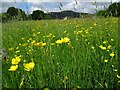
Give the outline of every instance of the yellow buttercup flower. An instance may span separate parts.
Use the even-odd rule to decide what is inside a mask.
[[[94,49],[94,46],[90,47],[93,49]]]
[[[46,46],[46,43],[42,43],[41,45],[42,47]]]
[[[106,47],[105,47],[101,45],[99,46],[102,50],[106,50]]]
[[[117,74],[117,78],[120,79],[120,76],[118,75]]]
[[[32,62],[24,64],[24,69],[25,71],[29,71],[34,68],[35,64],[34,62]]]
[[[67,43],[71,40],[69,38],[65,37],[64,39],[63,37],[63,42],[66,43]],[[62,39],[61,38],[61,40],[62,40]]]
[[[103,41],[103,44],[105,44],[109,41]]]
[[[106,48],[110,49],[111,47],[111,45],[110,45]]]
[[[115,55],[113,51],[110,55],[111,57],[115,57],[113,56]]]
[[[13,48],[9,48],[10,51],[13,51],[15,49]]]
[[[11,63],[14,64],[18,64],[20,62],[21,58],[19,56],[17,57],[12,59]]]
[[[18,67],[18,65],[14,65],[16,66],[11,66],[10,69],[7,70],[11,71],[16,71]]]
[[[98,25],[96,24],[95,22],[94,26]]]
[[[37,32],[37,34],[40,34],[40,32]]]
[[[58,40],[54,43],[61,44],[64,42],[62,40]]]
[[[107,63],[109,61],[107,59],[103,61]]]

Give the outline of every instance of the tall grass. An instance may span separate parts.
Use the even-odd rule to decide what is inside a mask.
[[[70,88],[74,87],[81,88],[112,88],[114,87],[119,88],[119,78],[117,78],[118,72],[118,47],[118,18],[99,18],[91,19],[86,18],[82,19],[55,20],[27,21],[21,21],[3,24],[2,39],[2,47],[6,48],[8,60],[5,63],[3,60],[2,71],[2,81],[3,79],[2,85],[3,87],[12,88],[40,88],[44,87],[53,88]],[[20,55],[23,55],[16,71],[8,71],[8,70],[12,64],[11,63],[12,58]],[[25,59],[28,62],[35,62],[35,67],[31,70],[29,72],[24,70],[23,64]],[[60,39],[65,37],[70,38],[70,42],[66,43],[59,44],[55,43],[58,39]],[[43,47],[35,46],[30,43],[34,41],[39,42],[43,41],[47,45]],[[101,45],[107,48],[107,49],[103,50],[99,47]],[[110,54],[114,51],[115,56],[111,57]],[[109,50],[107,46],[111,46]],[[11,47],[14,50],[10,50]],[[21,52],[15,52],[19,50]],[[22,44],[26,44],[25,46]]]

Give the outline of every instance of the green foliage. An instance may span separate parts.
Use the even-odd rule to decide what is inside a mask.
[[[5,22],[7,22],[13,18],[8,14],[6,13],[2,13],[1,17],[2,19],[3,24]]]
[[[29,21],[20,21],[9,23],[3,24],[2,37],[2,47],[7,49],[7,58],[8,56],[7,62],[2,61],[2,87],[9,88],[41,88],[46,87],[51,88],[71,88],[73,87],[90,89],[89,88],[120,88],[120,79],[116,76],[119,74],[117,70],[119,70],[118,47],[118,18],[94,18],[94,20],[91,18],[81,18],[79,19],[56,20],[51,20]],[[21,60],[16,71],[7,71],[12,66],[11,62],[13,58],[22,54]],[[30,72],[25,71],[23,67],[24,63],[28,63],[32,61],[36,64]],[[55,41],[65,37],[70,38],[70,43],[55,44]],[[34,41],[37,42],[43,42],[47,44],[44,47],[31,45]],[[109,56],[113,51],[116,55],[113,57]],[[106,50],[102,50],[99,46],[102,46],[106,47]],[[26,62],[23,61],[26,60]],[[118,90],[120,89],[115,89]]]
[[[32,19],[35,20],[40,20],[46,18],[43,16],[45,16],[44,12],[40,10],[35,10],[37,11],[33,11],[32,15]]]
[[[106,17],[107,16],[120,17],[120,2],[116,3],[114,3],[109,6],[108,9],[104,10],[101,10],[97,12],[97,16],[102,16]]]

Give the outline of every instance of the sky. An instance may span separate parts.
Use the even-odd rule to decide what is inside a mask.
[[[114,2],[119,2],[119,0],[1,0],[0,1],[2,4],[2,8],[0,8],[0,12],[6,12],[8,8],[9,7],[13,6],[17,8],[19,8],[26,12],[27,13],[31,14],[34,10],[41,10],[45,12],[43,13],[52,12],[59,12],[65,10],[70,10],[78,12],[90,13],[92,14],[96,12],[95,8],[96,9],[99,10],[103,10],[107,8],[108,8],[109,5]],[[96,6],[95,4],[96,1]],[[77,1],[77,3],[75,2]]]

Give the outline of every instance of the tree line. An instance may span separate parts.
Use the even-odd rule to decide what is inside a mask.
[[[116,17],[120,17],[120,2],[116,2],[112,4],[105,10],[101,10],[97,12],[97,16],[102,16],[107,17],[111,16]]]
[[[12,20],[37,20],[50,19],[54,19],[54,17],[52,17],[50,13],[44,13],[44,12],[40,10],[36,10],[31,13],[33,14],[26,14],[25,11],[24,11],[21,9],[13,7],[9,7],[5,13],[0,14],[1,20],[2,22],[6,22]],[[101,10],[96,13],[97,16],[101,16],[108,17],[106,16],[120,17],[120,2],[116,2],[112,4],[105,10]]]

